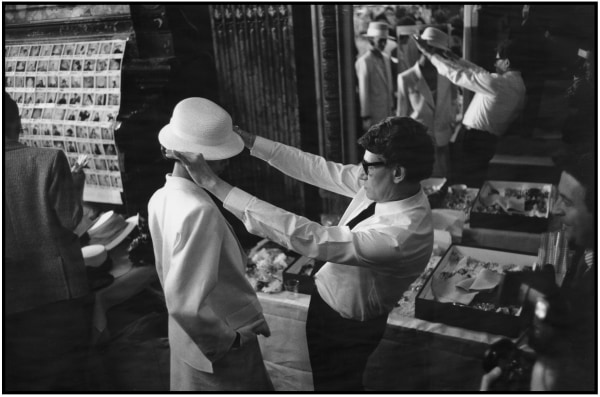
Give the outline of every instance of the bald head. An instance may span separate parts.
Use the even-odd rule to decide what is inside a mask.
[[[21,123],[19,115],[19,110],[17,104],[15,102],[5,90],[3,100],[3,118],[4,122],[3,129],[3,133],[5,138],[16,140],[19,135],[21,127]]]

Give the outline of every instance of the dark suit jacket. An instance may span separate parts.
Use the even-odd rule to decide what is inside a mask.
[[[31,148],[20,144],[5,142],[4,169],[4,225],[5,247],[3,257],[5,315],[20,312],[54,302],[81,297],[88,294],[87,279],[79,241],[73,231],[81,219],[82,211],[80,198],[75,193],[69,164],[63,151],[52,149]]]

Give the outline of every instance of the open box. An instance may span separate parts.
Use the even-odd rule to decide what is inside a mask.
[[[303,256],[299,256],[289,267],[284,270],[283,275],[284,284],[288,279],[295,279],[299,281],[298,292],[304,294],[310,295],[315,287],[314,279],[313,276],[316,271],[316,260]]]
[[[485,228],[507,230],[534,233],[541,233],[547,231],[549,218],[553,202],[553,186],[549,184],[522,182],[500,181],[485,181],[472,205],[470,213],[470,228]],[[503,209],[499,203],[488,205],[484,204],[490,196],[490,189],[498,193],[497,198],[503,202],[507,209]],[[524,206],[519,209],[519,205]]]
[[[496,311],[503,303],[516,300],[506,296],[507,291],[517,293],[515,288],[505,288],[501,283],[492,290],[478,293],[471,303],[467,305],[454,302],[443,302],[438,298],[435,290],[436,284],[448,274],[456,273],[460,274],[458,264],[462,258],[467,257],[471,264],[481,264],[472,266],[474,274],[484,268],[496,271],[517,271],[522,270],[526,267],[531,267],[536,260],[536,256],[516,252],[504,251],[460,245],[452,245],[443,256],[417,295],[415,301],[415,317],[433,322],[437,322],[473,330],[512,337],[517,337],[525,320],[521,316],[521,309],[515,306],[503,307],[500,312]],[[485,306],[489,309],[493,304],[494,309],[488,311],[481,308]]]

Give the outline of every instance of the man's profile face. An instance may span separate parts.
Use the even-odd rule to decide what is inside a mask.
[[[385,202],[393,200],[395,196],[395,192],[394,173],[392,168],[384,165],[369,166],[367,174],[361,168],[359,178],[364,181],[364,187],[367,198],[376,202]],[[362,160],[367,163],[375,163],[384,162],[383,157],[366,150]]]
[[[566,226],[567,236],[569,240],[580,246],[588,248],[594,236],[593,229],[594,217],[592,212],[590,212],[585,204],[585,189],[574,177],[563,171],[558,187],[558,191],[559,197],[553,208],[553,214],[561,217],[562,224]]]

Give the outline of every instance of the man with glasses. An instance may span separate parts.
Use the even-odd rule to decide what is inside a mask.
[[[425,268],[433,248],[433,232],[430,206],[419,181],[430,176],[434,159],[433,144],[425,126],[407,117],[391,117],[374,125],[357,142],[366,150],[360,165],[345,165],[328,161],[321,157],[237,129],[252,154],[291,177],[352,199],[338,226],[325,226],[266,203],[224,182],[211,171],[201,155],[173,153],[183,163],[195,182],[209,191],[224,203],[224,207],[242,220],[249,232],[262,236],[305,256],[326,262],[315,275],[316,288],[311,297],[306,327],[308,345],[315,391],[349,391],[362,390],[362,376],[369,356],[376,348],[384,333],[388,314],[408,287]]]
[[[491,73],[476,65],[458,57],[449,51],[442,54],[435,50],[423,39],[415,37],[419,49],[436,68],[439,74],[447,78],[453,83],[475,93],[464,115],[461,128],[458,134],[454,145],[451,145],[451,157],[450,184],[463,183],[473,187],[481,187],[486,176],[489,163],[495,153],[498,140],[508,129],[510,125],[521,113],[524,106],[526,89],[520,70],[523,62],[523,50],[521,45],[514,41],[505,41],[498,45],[495,64],[496,73]]]

